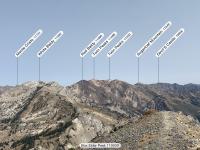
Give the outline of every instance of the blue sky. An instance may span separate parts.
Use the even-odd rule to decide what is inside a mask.
[[[111,59],[111,78],[122,80],[132,83],[137,83],[137,60],[135,54],[147,41],[154,34],[169,20],[172,22],[171,28],[158,40],[147,51],[141,58],[140,81],[144,83],[153,83],[157,82],[157,60],[155,56],[156,51],[164,45],[170,37],[176,33],[181,26],[186,30],[181,38],[177,40],[175,44],[167,50],[167,52],[161,57],[160,64],[160,81],[164,82],[184,84],[189,83],[195,83],[200,84],[200,71],[199,67],[200,61],[199,41],[200,29],[200,8],[200,0],[192,0],[188,1],[184,0],[170,0],[166,1],[162,0],[83,0],[20,0],[16,1],[10,0],[1,0],[0,3],[1,32],[0,37],[1,42],[0,47],[0,85],[16,85],[16,60],[14,54],[24,43],[30,36],[40,28],[44,33],[24,54],[19,61],[19,82],[22,83],[27,81],[38,80],[38,59],[36,56],[37,51],[41,49],[58,31],[63,30],[65,34],[41,59],[41,80],[48,81],[56,81],[64,85],[68,85],[81,80],[81,60],[79,54],[101,31],[105,34],[104,40],[112,31],[117,31],[118,35],[102,52],[96,59],[96,79],[108,79],[108,59],[105,54],[129,31],[132,31],[134,35]],[[92,58],[90,52],[84,59],[84,79],[92,79]]]

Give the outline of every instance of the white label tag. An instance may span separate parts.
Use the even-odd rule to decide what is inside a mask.
[[[42,35],[43,31],[40,29],[27,41],[26,41],[24,45],[15,53],[15,57],[17,57],[17,58],[21,56],[35,41]]]
[[[82,143],[78,145],[81,147],[79,148],[84,149],[117,149],[121,148],[121,143]]]
[[[63,31],[59,31],[45,46],[37,53],[37,57],[42,57],[48,50],[50,48],[61,38],[64,33]]]
[[[169,20],[154,36],[148,40],[148,42],[136,53],[136,57],[140,57],[154,42],[161,37],[161,36],[166,30],[167,32],[167,28],[168,30],[172,24]]]
[[[164,53],[177,39],[184,33],[184,29],[182,28],[171,38],[170,39],[160,50],[158,50],[157,54],[156,52],[156,57],[159,57],[164,54]]]
[[[82,58],[93,48],[97,45],[104,36],[103,32],[102,34],[101,32],[87,47],[80,53],[80,57],[82,57]]]
[[[114,47],[107,53],[107,57],[111,57],[112,56],[117,52],[119,48],[123,46],[128,40],[129,38],[130,40],[130,37],[134,34],[132,32],[128,32]]]
[[[112,32],[114,33],[111,33],[103,43],[92,53],[92,57],[96,57],[109,43],[117,36],[117,32]]]

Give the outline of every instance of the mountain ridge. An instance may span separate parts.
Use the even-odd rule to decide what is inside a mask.
[[[79,93],[79,98],[81,98],[81,94],[80,91],[85,92],[84,96],[87,102],[88,103],[101,105],[103,101],[108,102],[106,98],[110,97],[113,99],[115,99],[113,103],[120,99],[126,100],[128,99],[127,103],[131,102],[131,105],[136,105],[142,102],[140,110],[147,108],[155,107],[159,110],[169,110],[182,111],[188,114],[192,113],[194,117],[199,109],[200,99],[200,85],[186,84],[188,85],[168,84],[164,83],[145,85],[147,84],[137,84],[133,85],[119,80],[105,81],[107,80],[90,80],[88,81],[79,81],[68,88],[75,88]],[[101,94],[101,102],[100,99],[97,103],[98,95]],[[92,91],[94,95],[92,97],[95,101],[91,99]],[[124,93],[125,91],[126,93],[120,97],[120,93]],[[102,91],[97,94],[95,90]],[[183,106],[187,108],[190,110],[184,110]],[[89,96],[87,90],[91,91]],[[82,84],[85,86],[83,90]],[[180,104],[181,107],[178,106],[177,103]],[[115,95],[118,94],[119,98]],[[114,95],[112,92],[116,92]],[[150,106],[154,104],[156,106]],[[132,106],[131,109],[135,109]],[[105,94],[102,93],[107,93]]]
[[[146,117],[150,119],[151,115],[144,115],[150,110],[155,110],[158,115],[155,115],[155,124],[159,124],[159,118],[163,118],[161,114],[166,111],[173,111],[177,117],[183,116],[181,120],[187,120],[184,124],[186,131],[188,121],[198,126],[199,122],[197,120],[200,113],[199,100],[200,102],[200,91],[199,86],[187,85],[186,86],[165,84],[151,85],[138,84],[134,85],[118,80],[106,81],[108,80],[91,80],[87,81],[80,81],[70,86],[63,87],[56,82],[29,82],[13,87],[0,88],[0,112],[0,148],[5,149],[29,149],[33,148],[38,149],[77,149],[80,143],[91,142],[96,139],[100,140],[104,136],[106,140],[110,134],[110,140],[112,140],[112,133],[118,135],[119,129],[128,129],[128,125],[143,130],[143,126],[147,133],[151,127],[139,124],[135,124],[135,121],[140,120]],[[182,136],[178,133],[179,129],[173,129],[177,131],[177,135],[169,136],[170,140],[177,136]],[[194,128],[190,127],[191,133],[200,134],[195,132],[198,128]],[[168,146],[171,145],[163,139],[163,143]],[[186,139],[191,135],[183,134]],[[146,140],[146,146],[152,146]],[[196,142],[195,147],[199,142],[196,137]],[[158,130],[165,131],[165,127]],[[158,146],[160,143],[152,142]],[[143,121],[148,124],[148,119]],[[196,119],[190,119],[192,115]],[[176,141],[176,145],[182,142]],[[178,113],[182,111],[184,115]],[[182,122],[176,122],[178,125]],[[141,134],[142,137],[147,135]],[[151,135],[149,138],[153,138]],[[126,145],[124,142],[122,145]],[[130,144],[129,146],[134,146]]]

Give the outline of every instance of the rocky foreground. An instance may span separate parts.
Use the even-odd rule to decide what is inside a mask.
[[[130,122],[119,129],[108,135],[102,136],[92,140],[94,142],[100,143],[111,142],[122,143],[122,148],[127,150],[136,149],[143,149],[162,150],[170,149],[185,150],[192,149],[197,150],[200,146],[200,124],[196,121],[190,116],[186,116],[181,113],[170,112],[168,111],[161,112],[155,112],[151,114],[145,116],[141,118],[134,122]]]
[[[54,82],[49,83],[39,82],[30,82],[14,87],[7,86],[5,87],[0,87],[0,149],[67,149],[78,149],[79,143],[94,142],[118,142],[122,144],[122,149],[195,149],[200,148],[200,128],[198,119],[200,119],[200,85],[194,85],[160,84],[150,85],[145,85],[141,84],[133,85],[117,80],[112,81],[100,80],[92,80],[90,81],[82,81],[70,86],[64,87]],[[155,112],[147,115],[148,110],[156,110]]]

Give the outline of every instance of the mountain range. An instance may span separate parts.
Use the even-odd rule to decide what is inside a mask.
[[[123,149],[196,149],[200,148],[200,85],[191,84],[183,85],[163,83],[153,84],[137,84],[133,85],[123,81],[115,80],[107,81],[109,80],[82,80],[72,85],[64,87],[55,82],[27,82],[23,84],[15,86],[0,86],[0,149],[78,149],[80,143],[95,142],[116,142],[121,143]]]

